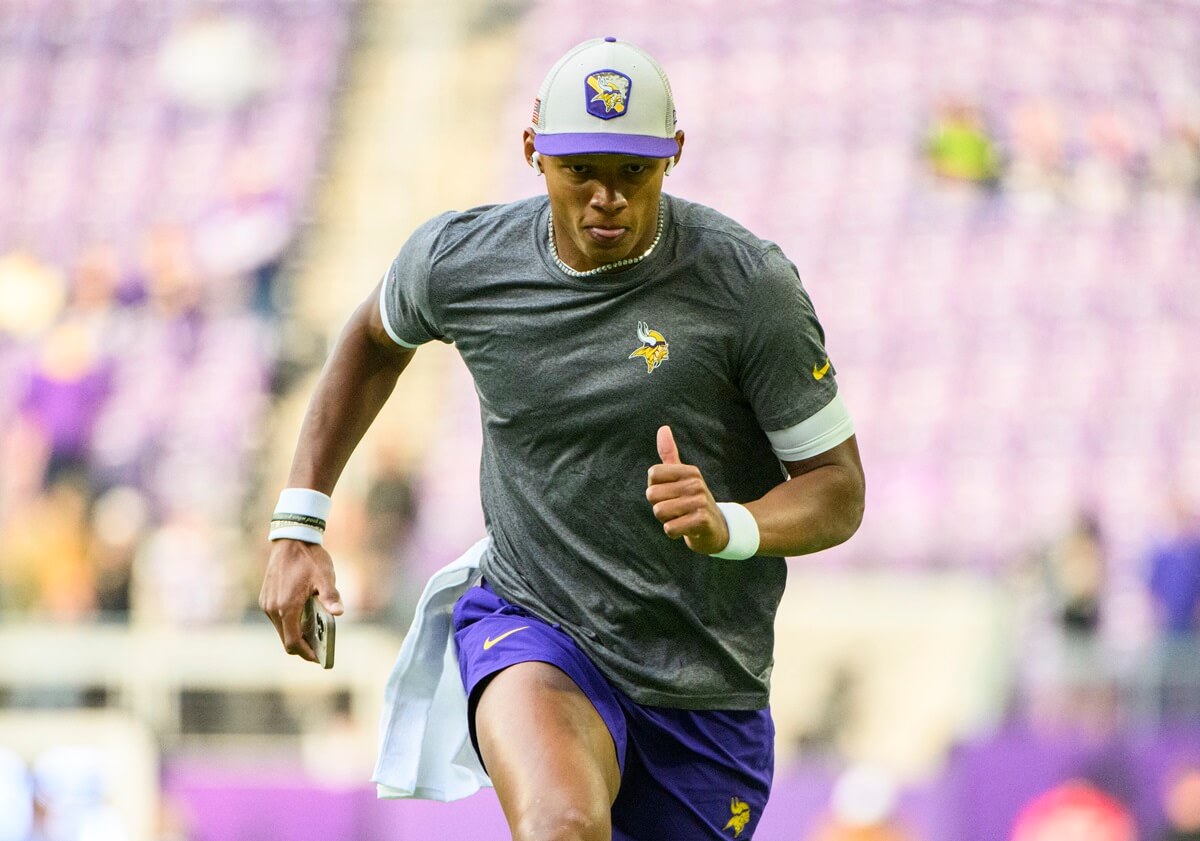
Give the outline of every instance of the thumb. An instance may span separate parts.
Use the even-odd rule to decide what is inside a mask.
[[[329,613],[336,616],[342,615],[344,611],[344,607],[341,600],[340,594],[331,580],[318,585],[317,590],[317,597]]]
[[[657,449],[660,457],[663,464],[682,464],[681,459],[670,427],[666,425],[659,427],[657,434]]]

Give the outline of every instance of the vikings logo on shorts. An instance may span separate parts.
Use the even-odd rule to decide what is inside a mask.
[[[650,329],[645,321],[639,321],[637,327],[637,337],[642,342],[642,346],[633,351],[628,358],[642,357],[647,367],[648,374],[669,358],[668,344],[663,335],[657,331]]]
[[[592,73],[586,77],[585,97],[587,112],[599,118],[607,120],[622,116],[626,111],[631,89],[631,79],[624,74],[613,70],[600,70]]]
[[[734,838],[739,837],[746,827],[751,817],[750,808],[748,804],[736,797],[732,797],[730,806],[731,816],[724,829],[732,829]]]

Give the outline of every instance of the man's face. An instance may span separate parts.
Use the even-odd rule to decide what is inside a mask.
[[[540,156],[554,222],[556,247],[562,260],[576,270],[585,271],[627,258],[640,256],[653,242],[657,229],[659,203],[667,159],[610,154],[563,156]],[[527,158],[532,152],[532,132],[526,138]]]

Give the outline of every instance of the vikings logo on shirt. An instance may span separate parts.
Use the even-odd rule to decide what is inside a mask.
[[[605,120],[616,118],[626,113],[631,87],[631,79],[624,74],[613,70],[600,70],[592,73],[586,77],[585,97],[587,102],[586,109],[592,115]]]
[[[637,337],[642,342],[642,346],[634,350],[628,358],[642,357],[647,367],[648,374],[669,358],[668,344],[663,335],[657,331],[650,329],[645,321],[639,321],[637,327]]]

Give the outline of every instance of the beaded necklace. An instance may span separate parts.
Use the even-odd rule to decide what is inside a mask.
[[[627,258],[584,271],[575,270],[566,264],[559,256],[555,242],[552,213],[548,223],[548,241],[550,250],[556,264],[561,271],[574,278],[585,278],[612,271],[638,263],[649,257],[659,243],[663,231],[665,212],[665,204],[660,198],[656,235],[649,247],[644,253],[637,257]]]

